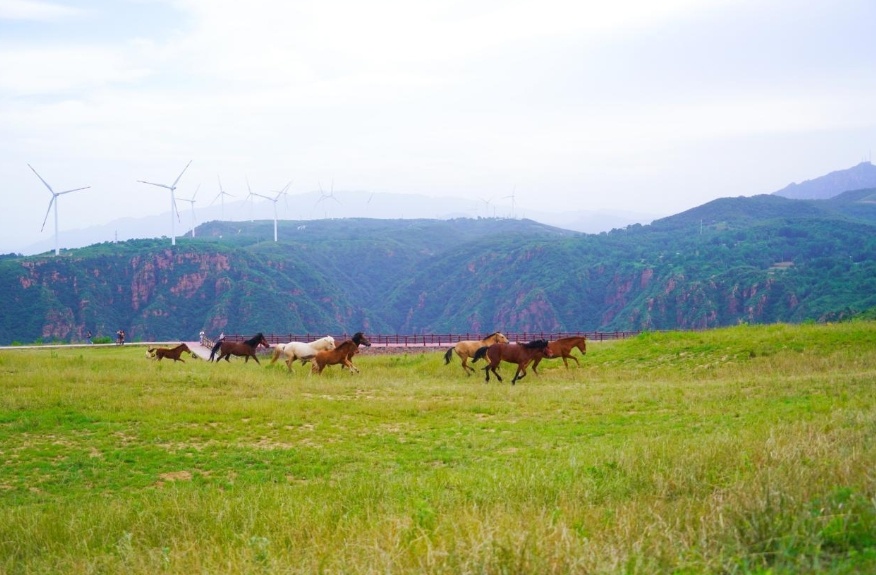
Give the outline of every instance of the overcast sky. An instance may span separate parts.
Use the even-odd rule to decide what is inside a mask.
[[[512,193],[519,210],[612,210],[669,216],[720,197],[766,193],[870,159],[876,142],[875,3],[871,0],[464,0],[310,0],[88,0],[64,1],[0,0],[0,254],[53,235],[53,219],[40,231],[51,195],[28,167],[29,162],[57,192],[89,185],[58,200],[62,249],[63,231],[169,211],[169,193],[137,180],[171,184],[191,159],[176,194],[209,202],[218,192],[217,176],[226,190],[244,197],[247,189],[268,195],[291,181],[290,195],[327,189],[476,198],[508,203]],[[292,202],[286,218],[307,218],[310,210],[296,211]]]

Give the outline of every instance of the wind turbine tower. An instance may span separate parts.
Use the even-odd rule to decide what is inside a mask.
[[[192,232],[192,236],[194,239],[195,235],[196,221],[194,207],[195,199],[199,190],[200,186],[199,185],[191,199],[185,198],[179,198],[180,201],[186,202],[190,203],[191,210]]]
[[[512,195],[506,196],[502,199],[506,199],[510,198],[511,200],[511,219],[515,219],[515,203],[516,187],[515,185],[512,191]]]
[[[55,192],[52,188],[36,171],[29,163],[28,166],[46,187],[52,195],[41,229],[41,233],[45,226],[49,213],[54,205],[54,221],[55,255],[59,255],[59,248],[58,217],[57,204],[59,196],[65,194],[90,188],[89,186],[59,192]]]
[[[278,224],[277,203],[280,197],[286,195],[289,187],[292,185],[290,181],[283,189],[279,191],[275,197],[268,196],[252,192],[249,193],[253,196],[257,196],[273,202],[274,218],[274,241],[278,242]]]
[[[170,190],[171,206],[171,231],[172,245],[175,245],[175,228],[174,219],[175,211],[178,218],[178,212],[176,206],[175,195],[175,191],[177,184],[191,163],[191,159],[190,161],[172,184],[168,186],[168,185],[139,180],[138,182],[164,188]]]
[[[211,204],[215,203],[216,199],[220,199],[221,209],[221,220],[224,221],[224,196],[234,197],[234,195],[227,192],[223,189],[221,183],[221,179],[217,176],[220,191],[218,195],[214,199]]]

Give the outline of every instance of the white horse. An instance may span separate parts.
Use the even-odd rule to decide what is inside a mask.
[[[325,350],[333,350],[335,347],[335,342],[333,336],[326,336],[309,343],[301,342],[291,342],[284,344],[276,344],[274,347],[270,364],[274,364],[277,360],[282,355],[289,371],[291,372],[292,363],[297,359],[304,363],[314,357],[318,351]]]

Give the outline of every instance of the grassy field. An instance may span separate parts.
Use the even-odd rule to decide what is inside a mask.
[[[876,571],[876,322],[833,325],[749,326],[705,332],[647,334],[627,341],[591,343],[579,369],[550,360],[515,386],[464,374],[457,361],[446,367],[440,352],[357,356],[358,376],[331,367],[320,377],[309,377],[306,367],[233,362],[216,365],[189,358],[185,364],[147,361],[143,347],[3,350],[0,362],[0,573],[687,573],[860,573]]]

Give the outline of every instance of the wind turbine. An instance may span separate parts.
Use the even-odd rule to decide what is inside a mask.
[[[320,197],[314,204],[317,205],[326,199],[330,198],[334,200],[340,204],[340,200],[334,196],[333,189],[333,181],[332,179],[331,189],[330,193],[326,194],[321,187],[321,183],[319,183]],[[328,217],[325,211],[324,213],[324,217]]]
[[[488,219],[490,216],[490,208],[492,204],[493,198],[494,197],[490,197],[489,199],[480,198],[482,202],[484,202],[485,206],[485,210],[486,216]]]
[[[195,233],[196,221],[194,207],[195,199],[199,190],[200,184],[193,195],[191,199],[185,198],[177,198],[181,201],[185,202],[189,202],[191,207],[192,231],[192,237],[195,238]],[[178,211],[177,213],[178,217],[179,215]]]
[[[252,192],[248,180],[248,175],[246,179],[248,194],[244,201],[249,200],[250,202],[250,221],[253,222],[254,220],[253,215],[254,207],[254,203],[253,196],[257,195]]]
[[[172,245],[175,245],[175,235],[174,212],[176,212],[178,218],[178,213],[175,200],[175,192],[176,186],[180,179],[191,163],[191,159],[190,161],[176,179],[170,186],[162,184],[139,180],[138,182],[165,188],[170,190],[171,206],[171,231]]]
[[[52,188],[36,171],[29,163],[28,166],[42,182],[45,185],[52,195],[41,229],[41,233],[45,226],[49,213],[54,205],[55,250],[55,256],[59,255],[58,215],[57,208],[57,200],[58,196],[65,194],[90,188],[90,186],[63,191],[59,192],[55,192]]]
[[[292,182],[290,181],[283,189],[279,191],[275,197],[272,197],[256,193],[250,192],[252,196],[257,196],[273,202],[274,216],[274,241],[278,242],[278,224],[277,203],[280,197],[286,195],[289,187],[290,187]]]
[[[512,194],[508,196],[506,196],[502,199],[506,199],[510,198],[511,200],[511,219],[514,219],[515,215],[515,202],[516,184],[512,190]]]
[[[217,174],[217,179],[219,183],[219,187],[220,191],[219,193],[210,204],[211,205],[215,203],[216,199],[220,199],[221,207],[221,218],[224,222],[224,196],[236,197],[234,195],[227,192],[223,189],[221,184],[221,180]]]

